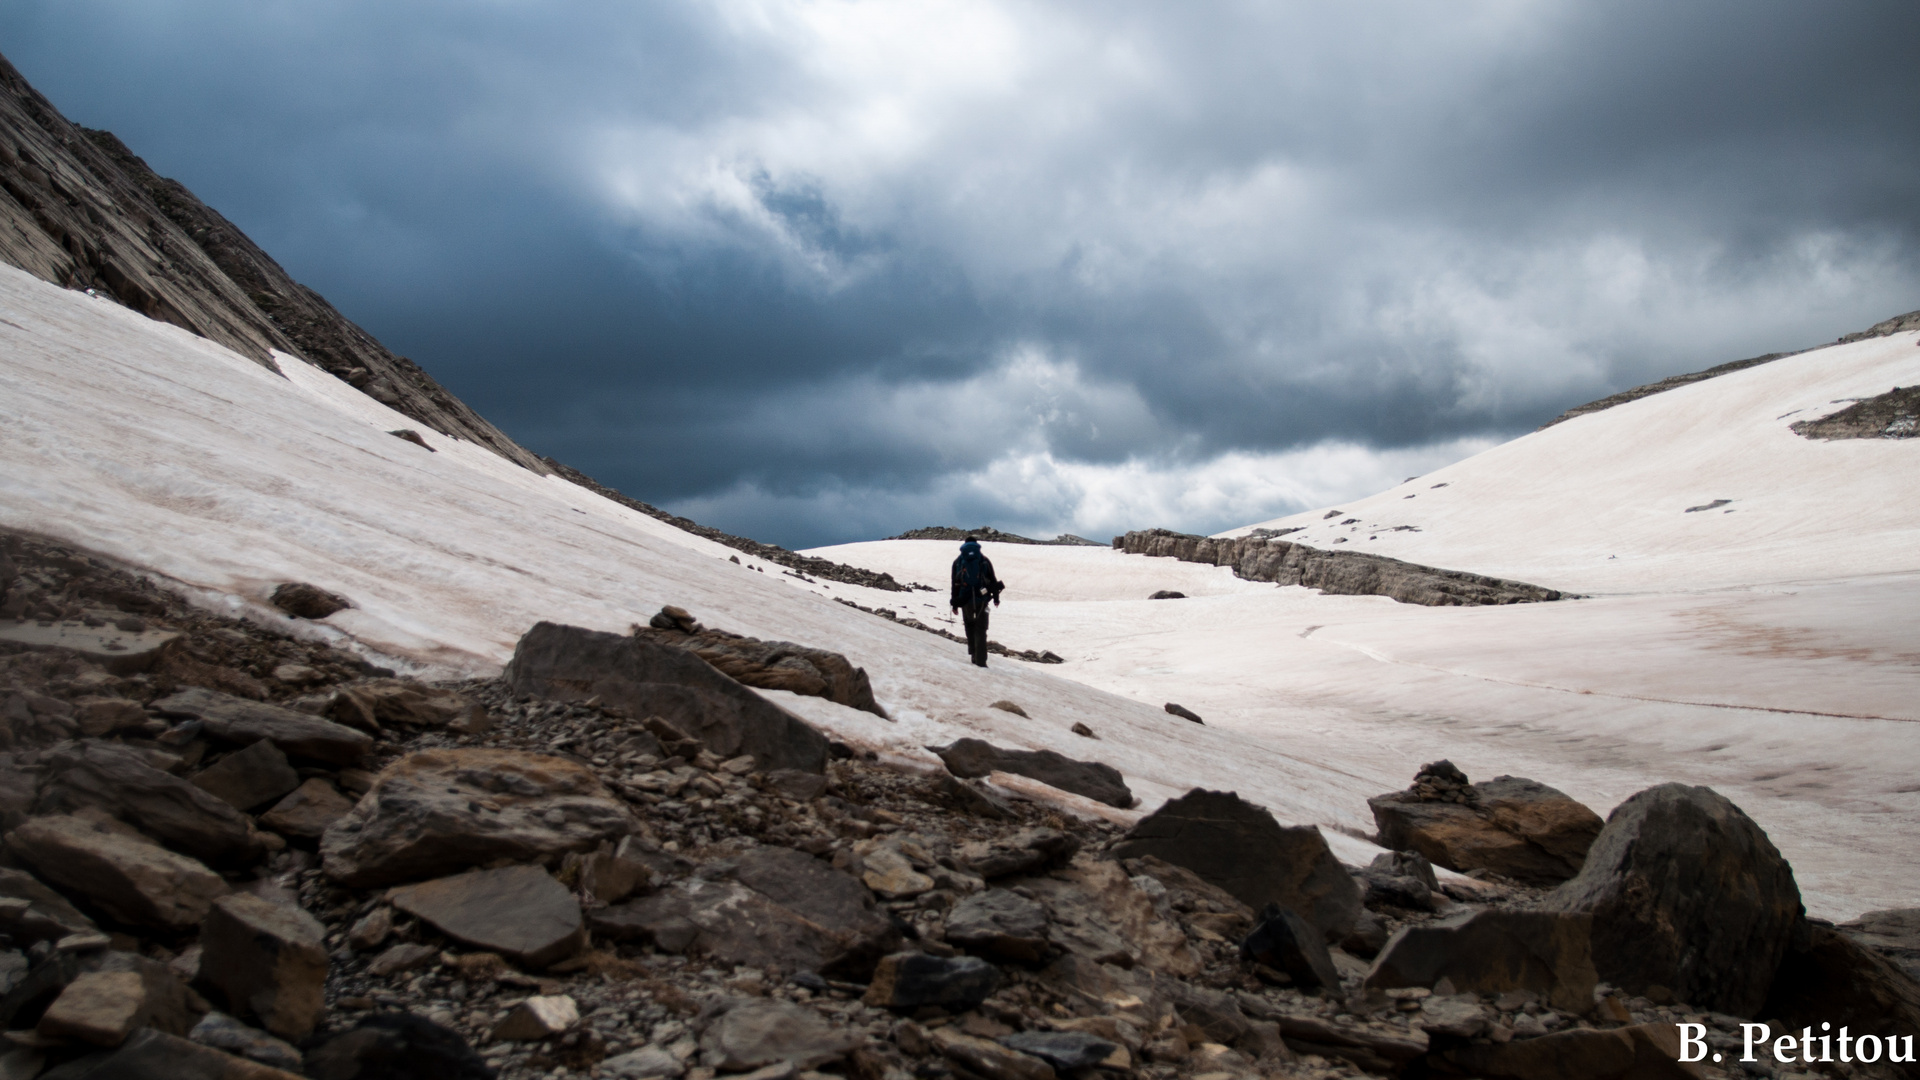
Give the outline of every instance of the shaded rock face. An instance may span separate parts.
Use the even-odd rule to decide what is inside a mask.
[[[1182,561],[1231,567],[1237,578],[1313,588],[1334,595],[1382,595],[1401,602],[1433,606],[1483,605],[1551,601],[1569,598],[1567,594],[1533,585],[1464,572],[1440,569],[1358,552],[1327,551],[1268,537],[1216,539],[1157,529],[1131,532],[1114,539],[1113,547],[1127,553],[1176,558]]]
[[[1353,929],[1362,909],[1362,895],[1357,885],[1331,852],[1316,826],[1281,827],[1266,809],[1244,801],[1234,793],[1195,789],[1140,821],[1112,851],[1114,857],[1124,859],[1152,856],[1185,868],[1258,911],[1275,902],[1302,915],[1331,941],[1341,940]]]
[[[214,899],[228,892],[227,882],[195,860],[77,817],[56,815],[31,819],[7,835],[8,848],[46,880],[85,898],[115,919],[133,925],[175,930],[198,926]]]
[[[1319,931],[1295,913],[1276,904],[1269,904],[1261,914],[1260,922],[1242,943],[1242,956],[1286,974],[1304,989],[1339,988],[1340,980],[1323,936]]]
[[[964,737],[945,747],[930,747],[957,778],[985,777],[995,770],[1028,777],[1062,790],[1078,794],[1115,807],[1128,808],[1137,801],[1118,770],[1103,763],[1073,760],[1051,750],[1013,750],[996,747],[982,740]]]
[[[449,873],[503,859],[518,862],[541,861],[569,851],[584,851],[633,831],[636,823],[623,804],[611,796],[590,769],[561,757],[484,749],[415,752],[387,767],[355,808],[326,829],[320,848],[327,874],[340,883],[361,887],[391,884]]]
[[[404,1012],[387,1012],[367,1016],[351,1029],[327,1040],[306,1054],[307,1075],[314,1080],[395,1080],[402,1077],[441,1080],[493,1080],[495,1073],[459,1034],[416,1014]]]
[[[1821,1033],[1823,1024],[1830,1024],[1835,1032],[1846,1026],[1856,1039],[1866,1034],[1883,1039],[1920,1035],[1920,986],[1899,966],[1849,934],[1829,926],[1815,924],[1808,927],[1804,942],[1795,942],[1780,965],[1759,1018],[1771,1024],[1775,1036],[1809,1027]],[[1920,1077],[1920,1068],[1908,1063],[1897,1076]]]
[[[1002,977],[993,965],[976,957],[941,957],[920,953],[898,953],[884,957],[877,966],[864,998],[865,1003],[876,1007],[896,1009],[913,1009],[925,1006],[938,1006],[958,1012],[977,1006],[997,989]]]
[[[702,876],[672,883],[658,893],[592,912],[589,920],[595,933],[610,939],[649,942],[665,952],[698,952],[726,964],[772,967],[791,972],[816,971],[839,977],[865,977],[880,957],[900,942],[900,932],[876,909],[873,895],[855,878],[805,854],[784,848],[761,847],[707,869]]]
[[[1049,952],[1046,909],[1037,902],[1005,889],[993,888],[976,893],[961,900],[948,915],[945,925],[945,940],[950,944],[991,959],[1021,963],[1035,963],[1045,959]]]
[[[782,641],[767,641],[702,627],[689,631],[676,625],[671,628],[635,627],[635,635],[665,646],[687,650],[743,685],[818,697],[885,718],[887,714],[874,697],[868,674],[838,653]]]
[[[596,698],[635,717],[662,717],[723,759],[749,754],[761,770],[790,768],[819,774],[828,759],[828,738],[687,651],[636,638],[542,622],[522,637],[505,675],[515,692],[565,702],[580,702]]]
[[[246,745],[266,738],[291,758],[307,758],[337,766],[353,765],[361,760],[373,746],[371,737],[360,731],[297,710],[200,688],[191,688],[153,702],[152,709],[164,717],[200,720],[207,734],[222,741]]]
[[[1493,995],[1516,991],[1535,992],[1555,1008],[1580,1013],[1591,1007],[1597,977],[1589,948],[1590,919],[1580,914],[1482,909],[1401,928],[1384,946],[1366,979],[1367,987],[1431,987],[1442,978],[1450,978],[1458,990]]]
[[[234,894],[215,901],[202,928],[202,977],[225,991],[231,1011],[243,1016],[256,1016],[267,1030],[286,1039],[301,1039],[312,1031],[325,1009],[324,992],[329,967],[324,927],[304,910],[293,904],[279,904],[246,894]]]
[[[1579,875],[1550,894],[1545,905],[1554,910],[1589,913],[1592,917],[1592,953],[1599,977],[1630,993],[1645,994],[1650,987],[1663,987],[1681,1001],[1736,1016],[1752,1016],[1762,1005],[1803,910],[1792,870],[1761,829],[1731,802],[1708,788],[1668,783],[1637,793],[1614,810]]]
[[[58,814],[98,808],[139,827],[143,832],[188,854],[207,861],[243,861],[262,853],[261,841],[244,814],[225,801],[187,781],[152,767],[133,749],[117,744],[85,741],[51,755],[36,805],[36,812]]]
[[[1569,1030],[1539,1038],[1495,1044],[1486,1040],[1434,1054],[1440,1075],[1476,1076],[1494,1080],[1538,1080],[1549,1077],[1559,1080],[1697,1080],[1703,1073],[1678,1061],[1681,1048],[1675,1024],[1642,1024],[1613,1030]]]
[[[1908,908],[1868,912],[1857,919],[1840,925],[1838,929],[1901,966],[1910,976],[1920,981],[1920,909]]]
[[[1369,799],[1382,847],[1417,853],[1437,865],[1462,872],[1481,868],[1533,886],[1556,885],[1577,875],[1604,823],[1591,810],[1555,789],[1535,781],[1507,776],[1473,785],[1448,761],[1426,765],[1408,790]]]
[[[1092,961],[1184,977],[1198,974],[1202,966],[1179,926],[1164,918],[1148,895],[1135,886],[1120,864],[1081,854],[1066,865],[1020,884],[1047,910],[1049,940],[1056,948]]]

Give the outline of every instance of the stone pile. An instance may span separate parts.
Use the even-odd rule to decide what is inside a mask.
[[[130,609],[179,640],[145,672],[117,676],[73,651],[0,646],[0,813],[10,815],[0,876],[0,1076],[11,1077],[608,1078],[694,1080],[1181,1080],[1377,1076],[1568,1078],[1804,1075],[1789,1067],[1675,1063],[1681,1023],[1725,1056],[1751,1016],[1783,1033],[1827,1021],[1884,1037],[1916,1031],[1920,992],[1900,965],[1912,943],[1910,912],[1879,913],[1856,929],[1803,920],[1790,871],[1751,821],[1712,791],[1668,785],[1630,798],[1584,851],[1580,873],[1553,890],[1493,873],[1441,881],[1420,851],[1391,851],[1363,869],[1340,865],[1316,828],[1287,826],[1230,792],[1191,791],[1124,831],[951,774],[906,773],[822,738],[819,760],[795,763],[789,716],[755,710],[711,680],[625,636],[536,629],[510,677],[428,687],[259,626],[198,614],[142,582],[45,545],[15,545],[7,591],[62,619]],[[654,676],[583,694],[552,666],[566,642],[600,649],[613,670]],[[1480,813],[1502,796],[1432,768],[1421,803]],[[109,728],[89,734],[80,717],[118,714]]]

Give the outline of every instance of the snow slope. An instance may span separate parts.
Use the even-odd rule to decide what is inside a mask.
[[[1178,700],[1207,719],[1375,794],[1405,785],[1418,763],[1448,756],[1475,778],[1510,773],[1550,782],[1604,813],[1633,792],[1666,780],[1712,785],[1749,811],[1794,863],[1810,912],[1843,919],[1873,908],[1920,905],[1920,867],[1909,842],[1920,819],[1920,441],[1815,442],[1791,434],[1786,425],[1920,379],[1915,333],[1811,352],[1598,412],[1537,432],[1370,498],[1262,524],[1319,547],[1347,547],[1584,592],[1589,600],[1492,608],[1429,608],[1237,581],[1228,570],[1091,549],[988,545],[1001,577],[1012,583],[993,633],[1014,648],[1049,648],[1068,658],[1062,674],[1145,703]],[[886,541],[809,552],[921,580],[940,581],[953,554],[950,543]],[[1331,820],[1353,829],[1371,826],[1364,804],[1342,803]],[[1159,588],[1187,592],[1189,600],[1147,601]],[[1721,497],[1732,501],[1712,511],[1686,511]]]
[[[411,425],[405,418],[294,357],[277,355],[285,378],[202,338],[0,264],[0,526],[44,534],[150,570],[220,610],[307,633],[429,673],[493,673],[509,658],[518,636],[541,618],[618,631],[673,602],[721,629],[840,650],[866,669],[893,722],[810,698],[768,695],[842,737],[910,759],[933,760],[921,747],[965,734],[1103,760],[1122,770],[1147,808],[1198,783],[1235,788],[1293,822],[1344,821],[1367,792],[1342,775],[1225,729],[1199,729],[1150,706],[1060,678],[1047,668],[1008,661],[981,672],[965,662],[963,647],[831,601],[833,595],[856,595],[870,607],[924,605],[929,596],[810,583],[732,561],[736,553],[552,477],[538,477],[477,446],[426,433],[434,453],[387,433]],[[306,580],[348,596],[356,606],[320,624],[289,621],[264,603],[274,585]],[[1333,834],[1344,858],[1368,858],[1369,845]],[[1032,719],[985,707],[1001,698],[1021,703]],[[1069,733],[1077,721],[1100,733],[1096,742]]]

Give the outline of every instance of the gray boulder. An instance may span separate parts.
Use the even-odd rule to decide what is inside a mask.
[[[1033,964],[1045,959],[1048,953],[1047,911],[1040,903],[1005,889],[991,888],[965,897],[949,912],[945,925],[945,939],[951,945],[998,960]]]
[[[523,635],[505,675],[515,691],[557,701],[582,702],[594,698],[633,717],[660,716],[723,759],[750,754],[760,770],[793,769],[823,773],[828,756],[828,740],[824,735],[689,652],[640,638],[542,622]]]
[[[1130,807],[1137,801],[1118,770],[1102,763],[1073,760],[1051,750],[1013,750],[997,747],[980,739],[964,738],[944,747],[930,747],[943,761],[954,776],[964,778],[985,777],[995,770],[1027,777],[1060,789],[1120,808]]]
[[[486,951],[496,952],[522,964],[541,968],[575,954],[585,944],[586,934],[580,904],[570,891],[537,866],[518,866],[489,870],[479,870],[396,889],[390,894],[395,907],[427,922],[449,936]]]
[[[1340,941],[1353,929],[1362,909],[1362,892],[1335,857],[1316,826],[1282,827],[1265,808],[1246,802],[1234,793],[1197,789],[1169,802],[1134,826],[1112,850],[1111,855],[1122,860],[1152,856],[1189,870],[1257,911],[1274,902],[1297,913],[1319,929],[1328,941]]]
[[[1503,776],[1473,785],[1451,762],[1441,761],[1424,766],[1409,789],[1369,799],[1383,847],[1417,853],[1438,865],[1461,872],[1484,869],[1532,886],[1558,885],[1578,873],[1602,825],[1600,818],[1587,807],[1556,789],[1529,779]]]
[[[865,1036],[856,1030],[833,1024],[816,1011],[786,1002],[751,999],[722,1002],[722,1011],[712,1017],[700,1040],[703,1058],[711,1068],[733,1072],[752,1070],[784,1061],[796,1068],[812,1068],[843,1057],[865,1042]]]
[[[1302,989],[1340,989],[1340,979],[1323,935],[1294,912],[1270,903],[1261,914],[1261,920],[1243,942],[1241,948],[1242,957],[1285,973]]]
[[[339,767],[357,764],[373,746],[371,736],[326,719],[273,704],[245,699],[201,688],[192,688],[155,701],[152,710],[168,718],[201,720],[208,736],[230,743],[249,744],[266,738],[290,756],[311,759]]]
[[[264,848],[246,816],[224,801],[189,782],[151,766],[137,750],[117,744],[86,740],[49,755],[36,806],[38,814],[63,814],[100,809],[137,827],[144,833],[177,850],[209,862],[246,862],[257,858]]]
[[[1634,995],[1658,986],[1695,1007],[1745,1017],[1761,1008],[1803,910],[1791,868],[1760,827],[1731,802],[1708,788],[1666,783],[1637,793],[1614,810],[1579,875],[1547,897],[1548,908],[1592,915],[1592,955],[1600,978]]]

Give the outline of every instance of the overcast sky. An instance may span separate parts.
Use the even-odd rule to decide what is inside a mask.
[[[1369,493],[1526,431],[1571,405],[1679,371],[1829,340],[1920,304],[1920,6],[1905,2],[1546,3],[688,2],[205,0],[9,0],[0,7],[0,49],[75,122],[108,129],[236,222],[295,275],[524,443],[638,497],[733,531],[799,548],[942,523],[1105,538],[1127,528],[1221,529]]]

